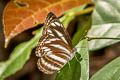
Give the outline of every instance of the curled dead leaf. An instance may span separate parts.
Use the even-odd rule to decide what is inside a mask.
[[[4,10],[3,15],[4,35],[5,33],[5,47],[7,47],[7,45],[10,40],[11,39],[20,33],[26,30],[36,26],[36,25],[41,24],[43,23],[48,12],[52,12],[56,14],[58,16],[62,15],[65,11],[75,7],[81,5],[88,3],[91,3],[91,0],[31,0],[33,1],[29,0],[11,0],[7,5]]]

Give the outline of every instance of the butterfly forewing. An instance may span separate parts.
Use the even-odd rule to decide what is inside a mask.
[[[70,37],[68,33],[64,28],[62,24],[54,14],[50,12],[47,16],[45,22],[44,27],[43,25],[43,30],[42,37],[41,37],[36,49],[36,56],[40,57],[39,58],[38,62],[37,63],[39,69],[46,74],[51,74],[55,72],[60,70],[68,61],[72,59],[74,55],[73,54],[72,45]]]

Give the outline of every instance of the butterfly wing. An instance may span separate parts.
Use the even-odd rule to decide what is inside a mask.
[[[62,23],[59,20],[54,14],[50,12],[50,13],[49,12],[45,22],[44,28],[45,30],[44,31],[46,31],[47,34],[51,33],[49,31],[52,31],[54,35],[55,34],[56,36],[55,37],[61,38],[66,43],[72,48],[72,42],[71,42],[71,39],[68,33],[65,29]],[[44,32],[43,33],[44,34]],[[48,28],[49,28],[49,29]],[[48,33],[47,32],[48,32]]]
[[[62,24],[53,13],[49,13],[47,16],[43,29],[42,37],[41,38],[38,44],[38,47],[36,49],[36,56],[40,57],[37,64],[39,69],[43,72],[47,74],[51,74],[55,72],[55,71],[59,71],[68,61],[72,59],[74,55],[72,53],[72,45],[70,37],[68,34],[67,30],[66,32]]]

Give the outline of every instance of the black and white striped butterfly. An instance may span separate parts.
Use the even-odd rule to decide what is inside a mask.
[[[35,51],[37,57],[39,57],[37,64],[38,67],[40,71],[44,72],[46,74],[51,74],[58,71],[70,60],[74,57],[74,49],[72,47],[72,43],[70,37],[68,33],[65,29],[64,27],[57,17],[51,12],[47,15],[45,22],[44,27],[43,25],[43,30],[42,37],[41,37],[36,49],[36,53]]]

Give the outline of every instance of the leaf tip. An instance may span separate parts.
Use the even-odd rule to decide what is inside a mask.
[[[10,41],[11,40],[7,38],[5,39],[5,43],[4,47],[7,48]]]

